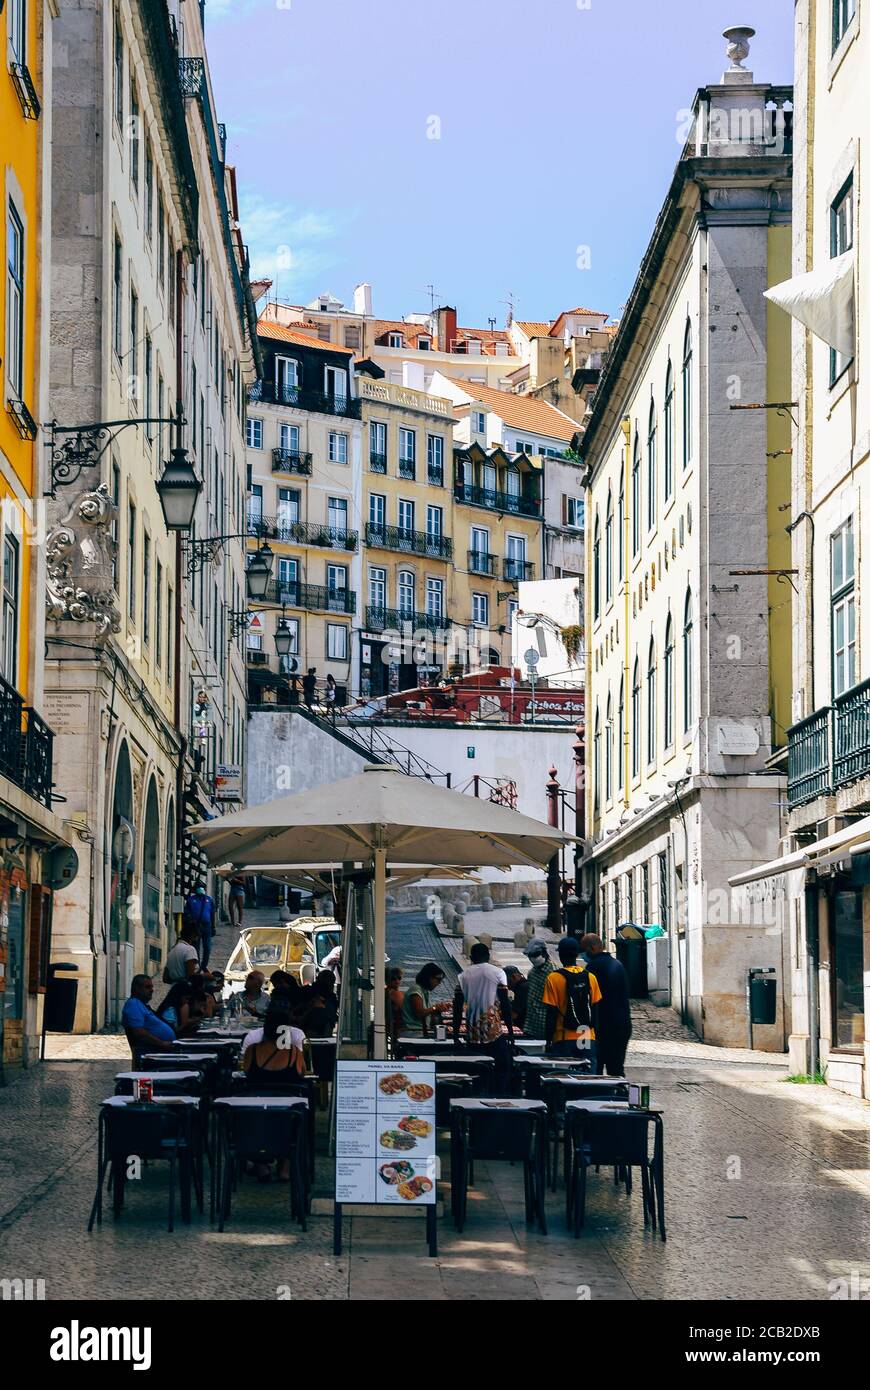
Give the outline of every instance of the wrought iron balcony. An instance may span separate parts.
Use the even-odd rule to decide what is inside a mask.
[[[491,511],[534,517],[539,517],[541,507],[540,498],[536,496],[523,496],[469,484],[454,483],[454,497],[457,502],[467,505],[481,507]]]
[[[248,402],[263,402],[295,407],[308,412],[342,416],[358,419],[361,413],[361,403],[358,398],[334,395],[290,385],[279,386],[273,381],[261,381],[255,383],[248,389]]]
[[[790,806],[795,806],[831,791],[831,711],[829,706],[814,713],[788,730],[788,799]]]
[[[201,97],[203,91],[205,79],[205,70],[204,59],[196,57],[184,57],[179,59],[179,79],[183,96],[188,99]]]
[[[308,476],[312,471],[312,454],[278,448],[273,448],[272,453],[272,472],[282,472],[292,474]]]
[[[509,558],[505,558],[503,562],[503,579],[515,583],[532,580],[534,576],[534,565],[530,562]]]
[[[387,474],[387,455],[384,453],[370,452],[369,459],[369,467],[371,472],[382,474]]]
[[[470,550],[467,553],[467,565],[469,573],[495,578],[497,573],[497,556],[485,552]]]
[[[366,627],[373,632],[382,632],[386,630],[401,632],[405,625],[410,625],[413,631],[421,630],[436,631],[442,630],[452,625],[452,620],[448,616],[414,610],[368,605],[366,611]]]
[[[12,398],[8,401],[7,409],[21,438],[31,440],[35,439],[38,432],[37,424],[24,401]]]
[[[348,589],[337,589],[290,580],[279,579],[269,581],[267,593],[267,601],[292,608],[346,614],[356,613],[356,593]]]
[[[10,69],[25,119],[32,120],[38,120],[41,110],[41,106],[31,74],[27,65],[17,62],[12,62]]]
[[[837,699],[834,705],[834,741],[833,780],[835,787],[870,774],[870,680],[866,680]]]
[[[326,524],[296,521],[278,515],[261,517],[249,525],[249,534],[287,543],[333,549],[356,551],[358,544],[358,532]]]
[[[50,809],[53,765],[53,732],[37,712],[24,704],[21,694],[0,676],[0,773],[21,788],[30,796]]]
[[[400,458],[398,466],[398,477],[411,480],[415,479],[416,473],[416,465],[414,459]]]
[[[443,465],[437,465],[429,464],[427,470],[428,481],[431,486],[444,487],[444,474]]]
[[[367,523],[366,528],[366,544],[370,547],[435,558],[450,559],[453,554],[453,542],[449,537],[398,527]]]

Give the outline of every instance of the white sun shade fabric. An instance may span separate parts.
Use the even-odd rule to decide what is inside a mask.
[[[810,272],[794,277],[767,290],[765,297],[796,319],[823,341],[848,359],[854,355],[854,251],[850,250]]]

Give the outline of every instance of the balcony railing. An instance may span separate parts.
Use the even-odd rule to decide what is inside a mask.
[[[522,560],[507,558],[503,560],[503,579],[515,583],[532,580],[534,576],[534,567],[533,563]]]
[[[53,732],[35,710],[25,705],[20,693],[0,677],[0,773],[21,788],[30,796],[50,809],[53,765]]]
[[[468,550],[467,555],[467,565],[469,573],[495,578],[496,576],[497,556],[488,553],[472,550]]]
[[[272,451],[272,471],[308,476],[312,471],[312,453],[302,453],[275,447]]]
[[[443,466],[439,465],[429,464],[427,470],[428,481],[431,486],[444,487],[444,473]]]
[[[401,632],[406,624],[410,624],[412,631],[422,630],[437,631],[450,627],[453,621],[448,616],[413,610],[368,605],[366,612],[366,625],[369,630],[376,632],[388,630]]]
[[[307,610],[349,614],[356,613],[356,593],[348,589],[337,589],[290,580],[279,579],[269,581],[267,596],[269,602]]]
[[[870,680],[862,683],[836,700],[834,707],[834,744],[833,777],[835,787],[870,773]]]
[[[357,549],[359,538],[358,532],[321,523],[301,522],[279,516],[262,516],[256,519],[249,519],[247,531],[251,536],[277,540],[287,543],[353,551]]]
[[[358,398],[334,395],[289,385],[280,386],[273,381],[262,380],[254,383],[249,389],[248,396],[249,402],[263,402],[295,407],[309,412],[343,416],[358,419],[361,413],[361,403]]]
[[[366,544],[371,547],[434,558],[449,559],[453,556],[453,543],[449,537],[398,527],[368,523],[366,527]]]
[[[369,467],[371,472],[382,474],[387,474],[387,454],[381,453],[371,452],[369,456]]]
[[[454,497],[457,502],[467,505],[481,507],[491,511],[503,512],[532,517],[540,516],[540,499],[535,496],[522,496],[468,484],[456,483],[454,487]]]
[[[416,473],[416,465],[414,459],[400,458],[398,465],[398,477],[411,480],[415,479]]]
[[[788,730],[788,799],[791,807],[829,792],[831,788],[830,734],[831,712],[830,707],[816,712]]]

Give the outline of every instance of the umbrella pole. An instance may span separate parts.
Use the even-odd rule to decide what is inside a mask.
[[[373,970],[374,1002],[374,1021],[373,1054],[375,1060],[386,1060],[385,993],[383,977],[386,948],[386,849],[377,845],[374,852],[374,963]]]

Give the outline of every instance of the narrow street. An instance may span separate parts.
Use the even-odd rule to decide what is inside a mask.
[[[289,1220],[287,1188],[243,1183],[223,1235],[201,1215],[171,1236],[165,1231],[167,1179],[162,1165],[147,1168],[141,1188],[132,1183],[123,1218],[117,1225],[109,1213],[89,1237],[85,1228],[95,1183],[97,1103],[113,1091],[115,1073],[127,1062],[126,1044],[118,1037],[51,1039],[50,1059],[0,1092],[0,1128],[4,1136],[0,1176],[0,1278],[45,1279],[47,1299],[156,1299],[174,1293],[199,1298],[272,1299],[285,1287],[299,1300],[388,1299],[401,1287],[403,1299],[641,1300],[828,1300],[836,1278],[870,1278],[870,1107],[824,1087],[790,1084],[783,1057],[708,1047],[694,1039],[671,1013],[640,1003],[627,1067],[632,1079],[650,1084],[652,1103],[664,1110],[667,1243],[643,1229],[638,1185],[629,1199],[605,1171],[590,1178],[586,1229],[576,1242],[565,1228],[563,1185],[547,1195],[548,1236],[524,1225],[522,1170],[506,1164],[478,1164],[465,1232],[455,1233],[448,1214],[439,1217],[439,1258],[427,1259],[421,1221],[413,1216],[347,1218],[343,1256],[332,1256],[331,1164],[323,1152],[318,1158],[313,1215],[305,1234]],[[420,958],[444,960],[445,949],[420,914],[392,914],[388,934],[389,953],[409,971]],[[448,1148],[443,1134],[439,1146],[448,1212]],[[231,938],[224,927],[215,954],[219,961]]]

